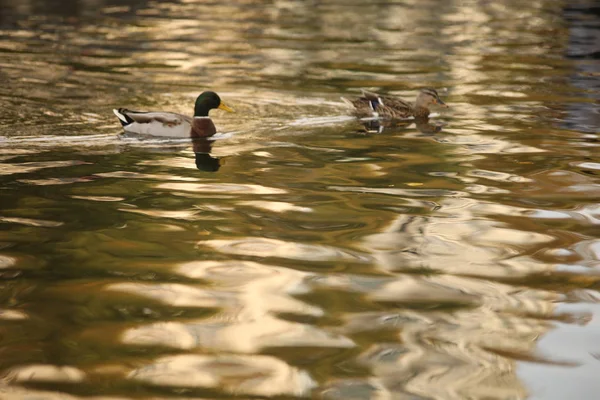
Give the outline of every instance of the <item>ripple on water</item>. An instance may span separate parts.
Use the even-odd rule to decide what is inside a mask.
[[[412,309],[385,312],[353,312],[346,315],[346,324],[340,328],[343,333],[371,331],[375,334],[396,335],[397,339],[376,343],[363,351],[358,357],[358,362],[372,370],[372,380],[376,386],[382,385],[387,388],[402,388],[411,393],[440,398],[454,398],[453,393],[472,393],[474,398],[481,388],[479,381],[486,379],[485,391],[492,393],[502,393],[509,397],[521,398],[525,392],[516,375],[506,373],[514,368],[514,358],[526,358],[534,354],[535,339],[546,331],[548,322],[543,319],[538,320],[499,312],[490,300],[490,307],[474,307],[457,309],[450,313],[446,311],[433,309],[426,312],[416,312]],[[487,293],[488,288],[494,296],[499,295],[502,300],[512,296],[513,288],[508,285],[491,286],[483,281],[472,280],[469,289],[478,287],[483,298]],[[546,313],[552,313],[551,304],[541,297],[536,302],[547,304]],[[512,352],[501,357],[496,354],[503,351]],[[506,385],[506,379],[511,379],[510,385]],[[422,373],[414,374],[415,369]],[[523,297],[529,297],[526,292]]]
[[[592,162],[584,162],[580,163],[573,163],[573,165],[578,167],[582,169],[594,170],[595,171],[600,171],[600,163]]]
[[[365,379],[357,378],[352,379],[346,379],[338,380],[327,385],[326,385],[321,393],[321,396],[326,399],[346,400],[375,399],[384,399],[393,398],[393,396],[404,392],[400,390],[390,391],[380,382],[376,379],[370,378]],[[405,393],[407,398],[411,398],[410,393]]]
[[[80,165],[89,164],[85,162],[77,160],[64,160],[62,161],[55,161],[35,162],[13,163],[14,164],[6,163],[0,163],[0,175],[10,175],[15,174],[28,173],[36,171],[43,169],[52,168],[61,168]]]
[[[58,227],[64,224],[61,222],[27,218],[15,217],[6,217],[0,216],[0,222],[19,224],[24,225],[38,227]]]
[[[381,188],[359,187],[331,186],[327,189],[345,192],[374,193],[381,194],[385,194],[395,196],[418,197],[445,197],[467,196],[466,192],[453,191],[442,189],[413,189],[391,188]]]
[[[237,203],[240,205],[248,206],[266,210],[268,211],[280,213],[289,212],[311,212],[314,210],[309,207],[305,207],[297,206],[293,204],[284,202],[264,201],[242,201]]]
[[[129,345],[144,346],[158,346],[179,349],[190,349],[197,348],[240,353],[255,353],[267,348],[301,347],[324,348],[349,348],[355,345],[353,341],[341,335],[313,325],[279,319],[279,314],[319,317],[324,315],[323,310],[294,298],[293,294],[306,293],[309,289],[305,281],[314,274],[254,262],[229,260],[225,261],[200,261],[181,264],[175,271],[191,279],[201,279],[210,283],[212,297],[220,297],[228,300],[218,303],[220,310],[212,317],[181,322],[161,322],[128,328],[121,335],[122,342]],[[194,302],[185,299],[179,294],[168,298],[169,304],[177,304],[181,306],[210,305],[196,301],[199,295],[194,295]],[[151,293],[152,298],[163,298],[159,293]],[[165,285],[154,285],[151,290],[159,289]],[[179,287],[179,292],[190,292]],[[129,292],[131,285],[125,284]],[[116,287],[122,288],[123,284]]]
[[[98,173],[94,175],[107,178],[135,179],[142,179],[157,180],[164,181],[162,180],[173,181],[198,181],[198,178],[177,176],[176,175],[160,174],[148,174],[126,171],[114,171],[112,172]]]
[[[336,261],[363,262],[369,262],[370,258],[368,255],[323,245],[317,245],[297,243],[274,239],[255,237],[247,237],[247,238],[227,240],[210,240],[198,242],[198,245],[210,247],[219,252],[230,254],[263,257],[285,258],[289,259],[315,262],[322,261]]]
[[[120,211],[144,215],[156,218],[180,219],[182,220],[191,221],[203,219],[203,220],[212,219],[221,219],[220,217],[210,216],[202,216],[200,210],[178,210],[174,211],[164,210],[149,210],[130,208],[119,208],[118,210]]]
[[[546,170],[531,175],[535,182],[528,191],[528,197],[547,198],[555,201],[560,199],[564,199],[568,201],[573,201],[576,199],[587,199],[600,196],[600,186],[597,182],[597,178],[593,176],[566,170]]]
[[[9,268],[15,265],[17,261],[18,260],[14,257],[8,256],[0,254],[0,269],[4,269]]]
[[[451,136],[447,136],[442,139],[437,139],[441,142],[454,144],[462,147],[455,150],[455,152],[469,155],[476,154],[498,154],[505,153],[509,154],[532,153],[543,153],[547,151],[533,146],[532,146],[492,137],[479,135],[473,135],[471,130],[465,130],[463,135],[460,129],[449,128],[447,131],[459,135]]]
[[[286,190],[259,185],[249,184],[244,184],[220,183],[206,183],[201,184],[173,183],[165,183],[157,185],[156,188],[163,189],[188,192],[211,193],[243,194],[257,194],[261,195],[274,194],[284,194],[288,192]]]
[[[18,152],[22,154],[28,154],[16,147],[25,145],[29,149],[34,148],[29,152],[38,152],[41,150],[53,149],[57,147],[82,147],[99,146],[114,145],[116,137],[114,134],[80,135],[52,135],[30,136],[1,137],[0,145],[6,146],[6,151],[13,152]],[[0,149],[1,154],[4,149]]]
[[[185,388],[212,388],[243,395],[268,396],[284,395],[293,396],[306,396],[316,384],[307,372],[292,366],[274,357],[259,355],[250,356],[234,355],[190,355],[165,356],[158,359],[152,364],[133,370],[129,375],[130,379],[158,386]]]
[[[63,177],[61,178],[34,179],[19,179],[18,181],[23,183],[40,186],[59,185],[65,185],[77,183],[81,183],[90,182],[96,179],[93,177],[75,177],[67,178]]]
[[[506,245],[520,246],[519,245],[527,246],[551,242],[556,239],[553,236],[536,232],[530,232],[514,229],[499,227],[490,227],[484,231],[478,232],[470,238],[474,243],[491,246]]]
[[[369,294],[369,298],[375,301],[387,303],[400,303],[408,305],[413,304],[428,304],[428,307],[462,306],[470,306],[477,305],[480,301],[478,296],[464,292],[464,288],[441,284],[434,279],[425,279],[406,277],[396,279],[379,287],[378,289]]]
[[[600,239],[590,239],[581,241],[574,246],[574,251],[581,256],[581,258],[588,261],[590,266],[600,267]]]
[[[9,380],[13,380],[20,383],[30,382],[33,383],[76,383],[84,381],[87,375],[82,371],[72,366],[58,366],[43,364],[37,365],[27,365],[14,368],[8,372],[7,377]]]
[[[308,293],[310,289],[307,282],[315,276],[314,274],[276,266],[247,261],[228,260],[230,261],[198,261],[181,264],[176,268],[176,272],[192,279],[202,279],[213,283],[215,289],[220,288],[235,297],[235,301],[230,302],[230,307],[237,315],[236,319],[246,318],[253,320],[261,318],[267,314],[284,313],[318,317],[323,316],[324,312],[320,308],[312,306],[293,297],[295,295]]]
[[[28,319],[29,318],[27,314],[23,312],[16,310],[4,309],[0,309],[0,320],[11,321],[15,321]]]
[[[267,283],[272,288],[294,294],[305,293],[309,290],[305,283],[306,280],[312,278],[314,274],[304,272],[276,266],[249,261],[235,260],[216,261],[208,260],[206,261],[195,261],[181,264],[177,266],[176,272],[184,276],[195,279],[203,279],[215,282],[230,288],[238,287],[242,290],[247,290],[250,282],[260,281],[262,287]]]
[[[472,170],[467,173],[467,176],[470,176],[479,178],[483,178],[495,181],[504,182],[520,182],[518,183],[532,182],[532,179],[527,178],[520,176],[512,174],[495,171],[485,170],[478,169],[480,170]]]
[[[583,224],[596,225],[600,225],[600,205],[594,204],[583,204],[572,210],[549,210],[541,209],[531,210],[528,216],[532,218],[544,220],[569,220],[578,222]]]
[[[232,296],[226,293],[183,284],[171,283],[154,284],[144,283],[125,282],[112,284],[107,286],[105,290],[124,292],[150,298],[172,306],[185,307],[215,308],[224,306],[232,301]]]
[[[125,200],[125,198],[123,197],[107,196],[81,196],[73,195],[69,197],[76,199],[103,202],[116,202]]]
[[[140,346],[157,346],[183,350],[198,349],[227,352],[254,354],[270,348],[333,348],[342,349],[355,347],[355,343],[350,339],[338,333],[333,333],[315,326],[282,320],[266,314],[260,315],[253,313],[254,320],[241,309],[240,314],[233,312],[226,312],[205,320],[189,321],[184,323],[174,322],[164,322],[143,325],[125,330],[121,336],[121,341],[126,344]],[[278,299],[267,296],[272,300]]]

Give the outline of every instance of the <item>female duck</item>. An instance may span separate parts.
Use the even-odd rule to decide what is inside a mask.
[[[353,114],[360,118],[375,117],[380,117],[390,119],[405,119],[410,117],[421,118],[427,117],[430,113],[430,107],[433,105],[439,105],[445,107],[449,107],[440,99],[436,90],[429,88],[425,88],[420,91],[415,101],[414,105],[400,98],[396,98],[388,96],[383,96],[363,90],[363,96],[354,100],[349,100],[342,98],[345,102],[351,105],[354,109]]]
[[[122,108],[112,110],[120,121],[125,132],[155,136],[178,138],[200,138],[213,136],[216,132],[216,128],[213,122],[208,115],[209,110],[217,108],[230,112],[234,112],[231,108],[224,104],[216,93],[211,91],[205,91],[197,97],[195,104],[194,114],[193,118],[185,115],[168,112],[142,112],[129,110]]]

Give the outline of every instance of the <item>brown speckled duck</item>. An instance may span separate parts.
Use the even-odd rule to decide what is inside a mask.
[[[436,90],[429,88],[424,88],[418,94],[414,105],[400,98],[396,98],[389,96],[382,96],[373,92],[363,91],[363,96],[353,100],[342,99],[353,107],[353,114],[359,118],[378,117],[390,119],[405,119],[410,117],[421,118],[427,117],[430,113],[430,106],[435,105],[439,105],[443,107],[448,107],[440,98]]]
[[[215,92],[209,91],[205,91],[198,96],[195,103],[194,117],[170,112],[144,112],[134,111],[122,108],[113,110],[121,123],[125,132],[154,136],[177,138],[200,138],[213,136],[217,132],[214,124],[208,114],[210,110],[218,108],[230,112],[234,111],[222,102],[220,98]]]

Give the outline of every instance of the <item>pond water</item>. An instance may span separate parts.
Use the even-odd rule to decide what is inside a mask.
[[[595,399],[600,388],[600,248],[599,65],[600,17],[594,2],[449,0],[359,1],[236,0],[231,2],[111,0],[1,1],[0,6],[0,391],[3,399],[132,399],[283,398],[372,399]],[[203,90],[214,89],[237,113],[211,112],[220,134],[202,150],[187,141],[124,137],[111,108],[156,109],[192,114],[194,98]],[[421,87],[435,87],[450,108],[437,110],[428,122],[369,131],[351,116],[340,98],[357,96],[363,88],[413,99]]]

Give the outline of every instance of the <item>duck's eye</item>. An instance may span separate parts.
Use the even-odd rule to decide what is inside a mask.
[[[376,100],[370,100],[370,105],[372,109],[373,110],[375,111],[377,107],[379,104],[380,103]]]

